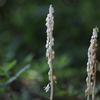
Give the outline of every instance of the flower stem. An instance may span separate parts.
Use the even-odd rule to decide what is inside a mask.
[[[51,78],[50,82],[51,81],[50,83],[51,87],[50,100],[53,100],[53,73],[52,66],[52,62],[50,65]]]

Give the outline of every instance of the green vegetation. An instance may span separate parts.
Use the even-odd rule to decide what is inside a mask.
[[[48,100],[49,92],[45,94],[43,87],[49,82],[47,74],[49,70],[49,68],[47,64],[47,60],[45,56],[46,48],[45,50],[46,36],[46,32],[45,19],[48,13],[48,9],[50,4],[52,4],[55,10],[54,16],[55,16],[54,34],[53,35],[55,39],[55,46],[52,48],[55,52],[55,60],[54,58],[53,63],[54,69],[53,67],[54,74],[57,78],[57,84],[54,84],[54,100],[85,100],[86,98],[84,92],[86,88],[86,84],[85,80],[87,75],[86,73],[87,53],[92,32],[92,29],[96,26],[100,29],[100,12],[99,14],[100,6],[100,1],[94,0],[96,1],[90,0],[42,0],[44,1],[38,0],[0,0],[0,100]],[[97,74],[96,93],[96,100],[100,100],[100,77],[99,79],[100,73],[100,66],[98,66]],[[98,61],[100,61],[100,46],[98,46],[97,57]],[[98,36],[98,44],[100,44],[100,40]]]

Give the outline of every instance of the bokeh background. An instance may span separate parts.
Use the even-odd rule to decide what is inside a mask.
[[[43,87],[47,85],[49,81],[48,78],[48,71],[49,69],[45,55],[46,32],[45,19],[48,13],[48,9],[50,4],[52,4],[54,8],[55,12],[54,14],[55,20],[54,32],[55,44],[53,48],[55,52],[55,58],[53,61],[53,68],[54,74],[57,78],[57,84],[54,84],[54,100],[86,100],[85,94],[84,92],[86,88],[86,84],[85,80],[87,75],[86,73],[87,53],[88,48],[90,44],[90,40],[92,33],[92,29],[96,26],[100,29],[100,0],[0,0],[0,100],[49,100],[49,91],[47,94],[44,90]],[[97,70],[97,75],[96,96],[96,100],[100,100],[100,74],[99,70],[100,70],[99,63]],[[100,62],[100,45],[97,52],[97,58]],[[100,35],[98,38],[98,44],[100,44]]]

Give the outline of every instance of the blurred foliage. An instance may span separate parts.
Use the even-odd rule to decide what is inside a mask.
[[[55,40],[55,44],[53,48],[55,52],[55,58],[53,61],[53,69],[54,73],[57,78],[57,84],[54,84],[54,100],[84,100],[85,98],[84,92],[86,88],[86,81],[85,83],[86,74],[87,52],[89,45],[90,38],[92,33],[92,29],[96,26],[100,28],[100,14],[99,12],[100,8],[99,3],[100,5],[100,0],[43,0],[0,0],[0,100],[49,100],[49,91],[47,94],[42,88],[47,85],[48,81],[48,75],[47,75],[49,68],[47,64],[47,60],[45,57],[45,51],[46,32],[45,19],[48,13],[48,9],[50,4],[52,4],[55,10],[54,16],[55,16],[54,36]],[[100,77],[99,70],[97,72],[96,100],[100,100],[100,82],[99,75]],[[98,47],[97,58],[100,62],[100,47]],[[27,64],[32,66],[28,69],[26,69]],[[100,42],[100,40],[98,36],[98,45]],[[100,69],[100,66],[97,67]]]

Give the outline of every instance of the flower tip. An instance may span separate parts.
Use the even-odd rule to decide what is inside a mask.
[[[52,7],[52,4],[49,6]]]
[[[52,3],[49,8],[49,11],[52,13],[54,13],[54,8],[52,7]]]
[[[99,29],[96,25],[94,29],[97,31],[95,32],[99,32]]]

